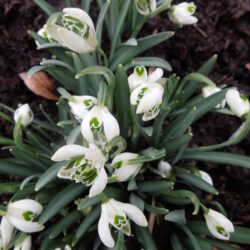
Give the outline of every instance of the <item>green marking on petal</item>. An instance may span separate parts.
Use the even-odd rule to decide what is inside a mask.
[[[143,75],[145,71],[145,67],[143,66],[136,66],[135,69],[135,71],[138,76],[142,76]]]
[[[124,162],[120,161],[119,161],[115,163],[114,162],[113,167],[116,169],[118,169],[122,167],[122,163]]]
[[[91,130],[94,134],[98,134],[102,132],[102,124],[103,123],[99,122],[98,118],[95,117],[91,119],[90,122],[90,126]]]
[[[139,93],[137,99],[138,97],[138,101],[142,99],[145,93],[148,89],[149,88],[145,87],[141,89]]]
[[[93,107],[93,101],[90,99],[86,99],[88,100],[84,100],[83,103],[86,108],[90,108]]]
[[[27,211],[22,214],[22,215],[24,219],[24,220],[29,221],[33,221],[34,217],[35,219],[35,214],[34,213],[30,211]]]
[[[191,5],[187,7],[188,12],[192,13],[193,14],[195,12],[196,8],[196,6],[192,5]]]
[[[88,24],[84,22],[84,23],[82,22],[78,19],[74,17],[68,15],[64,15],[62,19],[62,22],[65,28],[77,34],[82,37],[82,38],[87,39],[89,38],[89,34],[90,28]]]
[[[130,234],[130,226],[125,216],[121,215],[115,215],[114,219],[114,223],[118,229],[122,231],[124,233],[128,235]]]
[[[216,226],[216,231],[220,234],[224,236],[228,237],[229,233],[228,235],[228,231],[227,233],[224,228],[220,226]]]

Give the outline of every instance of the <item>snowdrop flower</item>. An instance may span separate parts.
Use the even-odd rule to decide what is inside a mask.
[[[16,228],[21,231],[27,233],[32,233],[40,231],[44,229],[44,226],[38,223],[33,221],[34,219],[42,213],[43,208],[40,203],[34,200],[28,199],[23,199],[18,201],[12,202],[8,205],[7,209],[7,213],[6,217],[9,222]]]
[[[168,15],[171,21],[178,25],[182,26],[185,25],[189,25],[194,24],[198,22],[198,19],[192,15],[195,13],[196,9],[196,5],[192,2],[190,3],[184,2],[177,5],[173,5],[170,10],[169,9]]]
[[[14,119],[16,123],[20,120],[21,120],[21,124],[25,127],[29,125],[32,121],[34,117],[34,115],[29,105],[30,104],[22,104],[24,105],[19,105],[19,106],[14,113]]]
[[[71,99],[68,103],[71,109],[72,114],[74,114],[76,119],[81,120],[83,120],[88,112],[93,106],[97,104],[97,100],[96,98],[91,96],[86,95],[84,96],[72,96],[72,101]]]
[[[199,169],[197,175],[202,178],[202,179],[208,183],[212,186],[213,186],[213,181],[211,177],[207,172],[200,170]]]
[[[91,143],[96,143],[94,144],[102,145],[111,140],[116,136],[120,135],[120,130],[119,125],[117,121],[114,116],[110,113],[107,107],[103,106],[95,106],[88,112],[82,122],[81,126],[81,130],[82,134],[87,141]]]
[[[161,79],[163,75],[163,70],[160,68],[156,68],[153,72],[149,74],[144,66],[137,66],[134,68],[134,72],[128,77],[129,86],[131,91],[133,90],[140,85],[146,83],[154,83]]]
[[[156,0],[135,0],[136,7],[139,13],[143,15],[146,15],[152,12],[156,9]]]
[[[82,183],[87,186],[91,186],[89,193],[89,197],[92,197],[102,192],[105,188],[107,184],[108,178],[104,168],[104,165],[107,159],[101,150],[95,145],[91,144],[89,148],[86,148],[79,145],[70,144],[62,147],[57,150],[51,159],[56,162],[61,161],[67,161],[66,165],[60,170],[57,175],[59,178],[73,180],[77,183]]]
[[[26,236],[24,240],[20,243],[15,245],[14,250],[31,250],[32,246],[31,237],[29,234],[28,236]]]
[[[130,101],[132,105],[137,105],[136,112],[138,114],[143,114],[142,120],[144,121],[148,121],[153,119],[159,114],[160,110],[160,106],[162,102],[164,91],[164,89],[160,84],[156,83],[146,83],[140,85],[132,91],[130,98]]]
[[[102,213],[101,211],[101,216],[98,223],[98,230],[99,236],[101,240],[106,246],[111,248],[114,247],[115,243],[112,237],[110,230],[109,224],[121,231],[125,234],[129,236],[131,235],[131,229],[130,224],[126,216],[130,217],[137,225],[144,227],[148,225],[146,218],[140,209],[135,206],[130,204],[117,201],[113,199],[110,199],[106,203],[101,204]]]
[[[231,235],[229,234],[234,232],[234,227],[231,221],[226,218],[225,216],[215,210],[209,209],[208,210],[204,215],[208,228],[212,235],[217,238],[223,240],[229,240],[230,236]]]
[[[134,159],[138,157],[140,155],[132,153],[125,152],[123,153],[118,155],[113,159],[112,164],[114,166],[115,170],[112,176],[118,179],[116,180],[119,182],[121,182],[126,181],[136,176],[140,170],[143,164],[142,163],[134,164],[129,164],[129,162],[127,161]]]
[[[202,89],[202,95],[205,99],[206,98],[212,95],[221,91],[221,89],[217,87],[216,86],[216,85],[212,86],[207,86],[203,88]],[[226,100],[223,100],[220,104],[216,105],[216,108],[224,108],[226,104]]]
[[[165,161],[161,161],[158,166],[158,169],[161,173],[163,178],[168,178],[171,174],[172,170],[172,166],[167,162]]]
[[[227,91],[226,96],[226,101],[230,108],[233,113],[240,118],[250,111],[250,106],[249,101],[247,97],[243,95],[240,95],[239,91],[236,89],[231,89]]]
[[[12,236],[14,227],[13,226],[8,219],[7,216],[3,216],[1,221],[0,228],[0,249],[7,249],[7,247],[11,241]]]
[[[78,8],[65,8],[63,10],[64,14],[62,19],[63,27],[56,24],[50,23],[44,26],[45,31],[54,39],[61,44],[78,53],[89,53],[95,51],[97,46],[97,40],[94,26],[93,22],[88,14],[84,11]]]

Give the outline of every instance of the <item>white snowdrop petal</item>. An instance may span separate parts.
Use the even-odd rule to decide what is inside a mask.
[[[103,120],[103,125],[104,133],[108,141],[109,141],[120,134],[120,130],[119,125],[117,121],[114,116],[110,113],[106,107],[104,107],[102,111],[104,113],[102,114]]]
[[[58,161],[69,160],[74,157],[81,156],[83,156],[88,149],[83,147],[79,145],[71,144],[64,146],[58,149],[51,158],[52,161]]]
[[[8,217],[8,218],[13,225],[15,227],[21,231],[27,233],[32,233],[40,231],[44,229],[44,226],[36,222],[26,221],[15,217],[9,216]]]
[[[8,219],[8,217],[7,216],[3,216],[1,221],[0,228],[0,239],[2,240],[2,244],[5,248],[10,242],[12,237],[14,227],[13,226]],[[1,247],[1,243],[0,245]]]
[[[89,197],[93,197],[101,193],[105,188],[107,184],[108,180],[107,174],[103,166],[100,170],[99,174],[94,183],[91,187],[89,193]]]
[[[148,85],[143,84],[139,86],[133,90],[130,96],[130,103],[133,105],[137,105],[139,98],[139,96],[138,96],[140,93],[142,89],[146,89],[145,90],[144,94],[146,94],[148,87]]]
[[[147,220],[145,216],[141,210],[135,206],[127,203],[117,202],[118,204],[121,208],[128,216],[129,217],[138,225],[144,227],[146,227],[148,224]]]
[[[155,83],[156,82],[163,77],[164,72],[163,71],[161,68],[158,68],[155,70],[150,74],[149,75],[147,79],[147,82],[151,83]]]
[[[20,200],[13,202],[8,205],[8,211],[14,208],[15,209],[19,209],[23,211],[30,211],[36,214],[36,215],[40,215],[43,210],[43,209],[42,205],[38,202],[34,200],[28,199],[23,199],[21,200]]]
[[[122,161],[127,162],[129,160],[133,159],[139,156],[138,155],[138,154],[127,152],[125,152],[120,154],[116,156],[115,156],[112,162],[112,164],[116,164],[114,163]]]
[[[57,30],[58,32],[58,28],[63,28],[60,26],[55,24],[49,23],[45,25],[44,24],[44,29],[48,34],[51,37],[59,43],[63,43],[62,42],[59,36]]]
[[[58,28],[57,33],[59,38],[64,46],[70,49],[75,52],[80,53],[88,53],[93,52],[96,48],[90,45],[92,44],[90,43],[75,33],[64,28]]]
[[[102,204],[102,211],[101,216],[98,223],[98,233],[101,240],[107,247],[112,248],[114,247],[115,243],[112,237],[109,226],[109,222],[107,220],[107,216],[108,216],[106,212],[105,204]]]

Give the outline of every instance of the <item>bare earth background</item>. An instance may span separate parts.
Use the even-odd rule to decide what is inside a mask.
[[[147,54],[161,57],[167,59],[172,65],[176,73],[182,76],[197,69],[202,63],[214,54],[219,56],[218,62],[211,76],[216,83],[236,86],[246,95],[250,96],[250,0],[194,0],[198,7],[197,12],[199,22],[196,27],[191,26],[176,30],[174,26],[169,22],[166,13],[149,21],[141,35],[168,30],[175,30],[176,36],[148,52]],[[36,96],[28,90],[19,78],[18,73],[26,71],[32,66],[38,63],[42,58],[48,55],[42,51],[37,51],[34,42],[27,34],[27,30],[38,30],[46,20],[46,16],[29,0],[0,0],[0,101],[14,108],[20,103],[30,103],[35,112],[39,110],[37,106],[41,103],[48,112],[55,114],[56,112],[53,102]],[[216,187],[220,192],[220,196],[214,198],[223,204],[235,224],[250,226],[250,170],[235,167],[223,166],[212,164],[200,164],[200,167],[205,169],[212,175]],[[207,145],[226,140],[240,125],[240,119],[214,114],[209,114],[197,123],[193,129],[195,135],[193,145]],[[250,156],[250,135],[245,141],[234,147],[230,147],[228,151]],[[12,127],[0,120],[0,135],[11,135]],[[64,1],[50,1],[61,6]]]

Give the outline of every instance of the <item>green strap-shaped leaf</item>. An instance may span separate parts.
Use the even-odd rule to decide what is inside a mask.
[[[84,198],[80,200],[80,202],[78,206],[78,210],[83,210],[90,207],[94,206],[102,202],[102,197],[101,195],[97,195],[97,196],[89,198],[89,197]]]
[[[72,244],[74,247],[81,238],[89,229],[95,221],[99,218],[101,210],[100,211],[100,206],[98,206],[92,210],[85,218],[78,228],[76,232],[75,236],[73,240]]]
[[[176,176],[183,180],[187,183],[189,183],[198,188],[212,194],[218,195],[218,191],[211,185],[207,182],[201,178],[200,177],[188,172],[184,173],[177,173]]]
[[[56,163],[47,169],[40,177],[36,184],[35,189],[37,191],[44,187],[48,184],[57,179],[57,174],[59,170],[63,167],[65,163],[63,162],[59,162],[57,163]]]
[[[118,44],[118,42],[121,36],[122,28],[124,24],[125,19],[128,11],[131,4],[131,0],[125,0],[127,1],[123,1],[119,15],[115,28],[113,39],[111,41],[111,48],[110,55],[112,56],[115,51],[116,48]]]
[[[169,203],[178,204],[189,204],[190,202],[193,203],[194,207],[194,211],[193,214],[197,214],[199,212],[200,206],[200,202],[198,197],[197,196],[197,195],[190,191],[186,190],[178,190],[176,191],[169,191],[168,193],[163,196],[161,196],[161,199]]]
[[[190,231],[188,227],[184,226],[179,226],[179,227],[187,236],[190,242],[191,246],[193,250],[201,250],[200,246],[197,241],[195,237],[191,231]]]
[[[130,106],[130,93],[127,75],[125,70],[123,66],[122,65],[118,65],[115,76],[116,76],[115,93],[114,91],[115,97],[115,105],[117,113],[117,117],[120,125],[121,136],[122,136],[127,139],[130,123],[130,112],[126,112],[126,111]]]
[[[143,65],[149,67],[158,67],[164,69],[168,71],[172,71],[172,66],[165,60],[161,58],[155,57],[135,57],[137,58],[133,58],[133,60],[127,65],[125,67],[126,70],[132,67],[134,67],[138,65]]]
[[[183,248],[182,249],[182,244],[180,240],[177,235],[173,233],[173,234],[170,235],[170,242],[173,250],[182,250]]]
[[[167,181],[163,180],[157,180],[155,181],[145,181],[141,183],[138,183],[138,189],[139,191],[147,193],[148,192],[153,193],[157,193],[159,194],[169,192],[173,187],[174,183],[172,182]]]
[[[242,140],[246,138],[246,137],[249,133],[250,129],[250,111],[246,116],[246,122],[245,120],[242,124],[233,134],[228,140],[222,143],[208,146],[205,146],[197,148],[198,151],[206,151],[215,150],[233,145],[240,143]]]
[[[138,43],[137,47],[125,46],[118,50],[110,60],[110,67],[112,71],[116,69],[119,64],[125,64],[134,57],[148,49],[157,45],[173,36],[175,34],[172,32],[164,32],[152,35],[143,38],[137,39]]]
[[[111,111],[113,102],[112,97],[113,99],[113,94],[115,86],[115,77],[113,73],[108,68],[101,66],[90,66],[77,73],[76,76],[77,79],[83,76],[88,75],[102,75],[106,80],[108,84],[108,87],[110,98],[108,98],[108,106]]]
[[[147,227],[142,227],[135,225],[136,233],[138,239],[141,245],[144,249],[156,250],[158,249],[154,240],[152,236]]]
[[[54,59],[45,59],[47,60],[43,60],[39,63],[43,66],[57,66],[62,67],[68,70],[74,74],[75,73],[75,69],[70,65],[62,61]]]
[[[173,222],[179,225],[185,225],[186,223],[186,221],[185,210],[181,209],[177,210],[174,210],[166,214],[164,218],[166,221]]]
[[[73,224],[82,218],[83,218],[83,214],[80,211],[74,210],[73,211],[60,220],[55,226],[51,232],[49,236],[50,239],[53,239],[60,235],[63,231],[65,231]]]
[[[180,159],[187,160],[196,160],[201,161],[218,163],[231,165],[239,167],[250,168],[250,159],[249,157],[231,153],[217,152],[212,152],[214,151],[208,152],[201,152],[191,149],[187,149],[183,154]]]
[[[0,194],[10,194],[14,193],[19,189],[20,183],[16,182],[11,182],[7,183],[0,183]]]
[[[72,183],[58,193],[49,203],[43,212],[39,219],[39,222],[42,224],[46,223],[49,219],[50,219],[62,209],[78,197],[78,196],[86,191],[86,187],[82,184],[78,184]]]
[[[33,0],[33,2],[37,4],[45,13],[49,16],[55,12],[57,11],[46,1],[44,0]]]
[[[107,14],[108,9],[110,4],[110,0],[106,0],[106,3],[103,5],[99,14],[96,26],[96,33],[97,39],[99,43],[100,47],[101,46],[102,38],[103,24],[105,17]]]
[[[22,177],[26,177],[40,172],[42,170],[37,170],[37,169],[29,165],[25,164],[8,162],[5,158],[5,160],[0,159],[0,173],[3,174],[18,176]]]

